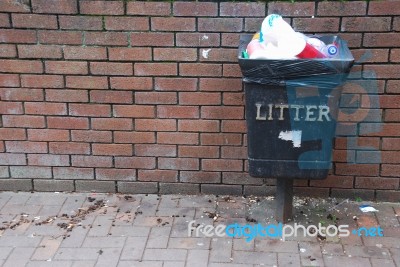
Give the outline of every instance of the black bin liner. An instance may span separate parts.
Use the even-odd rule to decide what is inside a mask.
[[[251,41],[252,35],[241,35],[238,57],[240,67],[242,72],[246,101],[246,115],[248,147],[249,174],[254,177],[271,178],[322,179],[327,177],[331,165],[332,155],[332,145],[335,133],[339,102],[342,89],[340,85],[344,83],[353,64],[354,59],[345,42],[337,36],[324,36],[318,37],[327,44],[335,42],[339,49],[339,54],[336,58],[316,59],[292,59],[284,60],[246,59],[242,57],[242,52],[246,50],[247,44]]]

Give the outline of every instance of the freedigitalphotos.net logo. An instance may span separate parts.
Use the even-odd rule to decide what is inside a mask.
[[[188,223],[188,236],[202,237],[200,236],[209,237],[244,237],[248,243],[258,236],[261,237],[265,237],[282,239],[284,241],[289,237],[296,237],[300,236],[307,237],[315,237],[318,235],[324,237],[332,237],[336,236],[343,237],[347,237],[351,235],[364,236],[383,236],[383,230],[380,226],[374,227],[363,227],[356,229],[350,230],[348,225],[340,225],[338,226],[334,225],[324,226],[320,223],[317,225],[311,225],[305,226],[300,224],[294,223],[294,225],[285,225],[281,223],[277,224],[266,224],[268,225],[257,224],[253,225],[247,224],[242,225],[237,223],[227,225],[221,224],[215,226],[207,224],[196,224],[196,220],[193,220]]]

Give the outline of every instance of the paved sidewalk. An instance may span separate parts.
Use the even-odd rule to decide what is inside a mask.
[[[380,212],[362,213],[358,206],[367,202],[351,202],[340,200],[299,198],[295,198],[295,219],[289,225],[300,224],[307,225],[319,223],[323,226],[348,224],[350,230],[380,226],[383,230],[384,237],[359,236],[355,234],[345,237],[316,235],[310,236],[287,237],[285,241],[276,238],[258,237],[247,243],[244,237],[206,237],[201,234],[196,238],[196,230],[201,230],[207,225],[228,225],[234,223],[266,226],[276,223],[273,217],[275,200],[271,197],[258,198],[254,197],[204,196],[158,195],[135,195],[84,193],[23,193],[1,192],[0,197],[0,265],[16,267],[25,266],[101,266],[190,267],[211,266],[215,267],[274,266],[380,266],[400,266],[400,203],[369,203]],[[188,236],[188,222],[195,220],[191,237]]]

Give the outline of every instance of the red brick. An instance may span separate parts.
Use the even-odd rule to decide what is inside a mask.
[[[94,172],[92,168],[84,168],[64,167],[54,167],[53,170],[53,174],[55,179],[94,179]]]
[[[62,88],[64,87],[64,83],[63,76],[57,75],[21,75],[21,81],[22,87],[43,88]]]
[[[400,176],[400,165],[398,164],[382,164],[381,171],[381,176],[398,177]]]
[[[36,33],[36,31],[32,30],[25,30],[5,29],[0,29],[0,43],[29,43],[33,44],[37,42]]]
[[[379,150],[380,146],[380,138],[374,137],[358,137],[354,138],[346,137],[348,138],[342,137],[336,137],[335,142],[335,148],[338,149],[353,149],[358,150],[362,148],[374,149]]]
[[[170,145],[150,144],[135,144],[135,156],[142,156],[163,157],[176,157],[177,152],[176,151],[176,145]]]
[[[193,145],[198,144],[199,140],[199,135],[196,133],[189,133],[169,132],[158,132],[157,135],[157,143],[162,144],[182,144]]]
[[[108,48],[109,56],[110,61],[151,61],[152,59],[152,52],[150,47],[132,48],[120,47],[117,47],[113,48]]]
[[[133,119],[113,118],[92,118],[91,121],[91,128],[94,130],[132,130],[133,125],[132,120]]]
[[[5,28],[9,28],[11,27],[9,15],[4,13],[1,13],[0,16],[0,27]]]
[[[338,32],[339,30],[339,18],[294,18],[293,21],[293,27],[296,31],[303,32]]]
[[[364,123],[360,124],[360,135],[365,136],[399,136],[400,132],[400,124],[396,123],[388,123],[381,125],[382,124],[370,123]]]
[[[400,17],[394,17],[393,22],[393,30],[396,31],[400,31]]]
[[[279,14],[286,17],[287,16],[292,16],[299,17],[301,16],[310,17],[314,15],[315,6],[315,2],[299,2],[295,3],[275,2],[269,2],[268,5],[268,14]]]
[[[43,96],[43,90],[39,89],[33,89],[13,88],[0,88],[0,97],[2,100],[15,101],[43,101],[44,97]]]
[[[160,118],[199,118],[199,108],[195,106],[164,106],[161,105],[157,106],[157,116]]]
[[[52,115],[66,115],[67,113],[67,109],[66,104],[62,103],[46,103],[30,102],[26,102],[24,105],[26,114],[31,114]]]
[[[400,49],[391,49],[390,57],[390,61],[393,62],[400,62]]]
[[[100,62],[91,62],[90,65],[90,69],[92,74],[103,75],[133,75],[133,72],[132,63],[120,63]]]
[[[102,30],[102,19],[101,17],[81,16],[59,16],[59,19],[60,29],[79,30]]]
[[[400,98],[400,96],[396,95],[383,95],[379,97],[380,107],[381,108],[400,108],[400,102],[399,104]],[[393,112],[395,110],[385,110]]]
[[[108,89],[108,84],[107,77],[84,76],[83,76],[66,76],[66,87],[70,88],[74,88],[81,89],[79,88],[92,89]]]
[[[4,141],[1,141],[0,144],[0,152],[5,152],[5,146]],[[7,166],[6,168],[4,165],[3,170],[7,168]],[[3,175],[2,176],[3,178]]]
[[[113,108],[113,113],[115,117],[123,117],[142,118],[153,118],[155,115],[155,111],[154,106],[140,105],[114,105]]]
[[[220,45],[220,34],[218,33],[176,33],[176,46],[181,47],[219,47]]]
[[[5,72],[26,73],[42,73],[43,69],[42,65],[40,61],[22,60],[8,60],[2,59],[4,60],[0,60],[0,72]]]
[[[348,18],[343,18],[342,21],[341,27],[341,31],[346,32],[375,32],[390,31],[391,23],[391,18],[389,17],[350,17]]]
[[[110,77],[111,88],[113,89],[126,90],[136,90],[134,91],[140,90],[144,90],[148,91],[153,89],[153,79],[150,77]]]
[[[347,43],[349,48],[360,48],[362,41],[363,38],[361,33],[341,33],[340,35],[343,40],[346,40]]]
[[[363,45],[367,47],[398,47],[398,45],[400,41],[400,35],[396,33],[366,33],[364,36]]]
[[[225,146],[221,148],[221,158],[234,159],[247,159],[248,157],[247,151],[247,147],[235,147],[233,146],[229,147]]]
[[[90,154],[90,145],[86,143],[65,142],[50,142],[49,145],[49,152],[53,154]]]
[[[181,171],[180,174],[180,181],[185,183],[220,183],[221,181],[221,176],[220,172],[209,172],[189,171]]]
[[[241,32],[243,29],[243,22],[242,18],[198,18],[198,31],[209,32]]]
[[[7,152],[22,153],[47,153],[48,151],[46,142],[39,142],[19,141],[6,141],[5,143]]]
[[[378,152],[381,153],[381,159],[382,163],[400,163],[400,151],[382,151]]]
[[[174,35],[173,33],[151,32],[139,32],[137,33],[131,33],[130,35],[131,41],[131,45],[134,46],[139,46],[143,47],[150,46],[174,46],[175,42],[174,39]]]
[[[350,16],[365,15],[366,13],[367,6],[367,2],[361,1],[356,1],[352,2],[322,2],[318,3],[318,9],[317,14],[320,16]]]
[[[198,17],[203,16],[210,17],[214,16],[214,17],[218,15],[218,4],[216,3],[211,3],[191,2],[174,2],[173,5],[173,15],[176,16],[185,16]]]
[[[115,167],[118,168],[142,169],[153,169],[156,167],[156,163],[155,158],[151,157],[116,157],[115,160]]]
[[[226,92],[228,93],[223,93],[223,104],[226,105],[232,105],[243,106],[245,101],[244,100],[244,93],[230,93]]]
[[[176,32],[185,31],[195,31],[196,27],[196,22],[195,18],[190,18],[170,17],[152,17],[151,20],[151,29],[154,31],[172,31]]]
[[[321,180],[311,180],[310,182],[310,186],[317,187],[325,187],[344,188],[353,188],[353,182],[354,178],[351,176],[342,176],[328,175],[327,179]]]
[[[145,17],[105,17],[105,29],[107,30],[128,31],[147,31],[150,29],[149,24],[149,18]]]
[[[158,158],[158,167],[159,169],[178,170],[199,170],[199,160],[194,158]]]
[[[35,116],[23,115],[19,116],[11,115],[3,115],[3,126],[6,127],[14,127],[35,128],[44,128],[45,126],[45,120],[43,116]]]
[[[7,44],[0,44],[0,57],[5,58],[12,58],[17,56],[17,50],[15,45]]]
[[[369,7],[368,14],[371,15],[400,15],[399,4],[397,1],[385,1],[379,2],[381,1],[374,2],[374,1],[369,3]]]
[[[336,171],[335,173],[339,175],[358,175],[375,176],[379,175],[379,165],[377,164],[352,164],[340,163],[336,163]]]
[[[132,103],[133,99],[132,92],[126,91],[110,91],[100,90],[90,91],[90,98],[91,102],[100,103]]]
[[[128,44],[128,38],[126,33],[118,32],[87,32],[85,36],[86,36],[86,44],[89,45],[112,46],[127,46]]]
[[[78,116],[100,117],[110,117],[111,115],[111,109],[110,105],[94,104],[70,104],[69,107],[69,115]]]
[[[233,47],[238,47],[240,42],[240,36],[242,36],[238,33],[223,33],[221,38],[221,42],[222,46]]]
[[[219,132],[219,121],[217,120],[178,120],[178,130],[182,132]]]
[[[225,134],[215,133],[202,133],[200,137],[201,143],[201,145],[241,145],[242,143],[242,138],[241,134],[235,134],[229,133]]]
[[[174,92],[136,92],[135,95],[135,103],[138,104],[176,104],[177,102],[177,94]]]
[[[367,74],[373,72],[374,77],[382,79],[383,78],[394,78],[399,79],[400,77],[400,65],[364,65],[364,77],[366,78],[370,78],[371,76]]]
[[[183,92],[179,93],[179,104],[182,105],[220,105],[221,103],[221,97],[220,93],[216,93],[190,92]]]
[[[242,171],[243,169],[243,162],[242,160],[238,160],[218,159],[202,159],[202,170],[205,171]]]
[[[53,102],[88,102],[88,92],[85,90],[70,90],[66,89],[60,90],[54,90],[46,89],[46,101]]]
[[[386,86],[386,93],[395,94],[396,94],[400,93],[400,81],[398,80],[388,80]]]
[[[178,179],[178,171],[170,170],[139,170],[138,173],[138,180],[143,181],[150,181],[169,182],[176,182]]]
[[[3,141],[4,140],[26,140],[26,134],[25,129],[11,128],[0,128],[0,135]]]
[[[223,64],[223,77],[242,77],[242,74],[240,68],[237,64]]]
[[[4,153],[3,153],[1,153],[0,156],[0,165],[26,165],[26,159],[25,154]]]
[[[12,14],[12,22],[14,27],[17,28],[27,28],[48,29],[57,29],[58,27],[57,21],[57,17],[53,15],[48,15],[28,14]]]
[[[133,132],[129,132],[115,131],[114,134],[114,142],[117,143],[130,143],[134,144],[147,143],[155,143],[155,134],[151,132],[139,132],[135,131]]]
[[[201,118],[208,119],[244,119],[244,108],[242,107],[226,106],[220,106],[216,107],[212,106],[203,106],[201,109]]]
[[[154,48],[153,50],[154,56],[154,60],[157,61],[172,61],[176,62],[185,61],[196,61],[197,59],[197,49],[185,48]]]
[[[260,24],[261,26],[264,19],[265,18],[256,17],[258,18],[245,18],[245,27],[244,31],[247,32],[258,32],[260,29]],[[290,24],[290,19],[286,18],[286,19]]]
[[[71,134],[72,141],[84,142],[88,142],[93,143],[91,142],[102,143],[111,143],[112,141],[112,135],[111,131],[95,131],[77,130],[73,130],[72,129]]]
[[[242,83],[241,79],[229,79],[225,78],[221,79],[215,78],[201,78],[200,81],[200,90],[203,91],[242,91]]]
[[[218,158],[219,156],[219,148],[216,146],[179,146],[178,149],[178,153],[179,157],[196,158]]]
[[[382,138],[382,150],[400,150],[400,138]]]
[[[86,62],[80,62],[76,61],[72,62],[68,61],[46,61],[45,64],[46,73],[55,74],[88,74],[88,66]]]
[[[89,122],[88,118],[67,117],[49,117],[51,116],[47,117],[47,127],[51,129],[51,128],[56,129],[88,129],[89,127]]]
[[[30,8],[29,4],[25,2],[13,1],[1,1],[0,4],[0,10],[3,12],[24,12],[22,13],[30,12]]]
[[[44,129],[43,129],[28,129],[28,140],[33,141],[69,141],[69,131],[67,130]]]
[[[121,180],[136,180],[136,171],[133,169],[96,169],[96,180],[116,180],[120,181]]]
[[[19,87],[20,85],[19,79],[19,75],[15,74],[0,74],[0,86],[5,87]],[[7,100],[2,97],[1,99],[5,100]]]
[[[197,79],[195,78],[162,78],[156,77],[155,80],[155,90],[160,91],[196,91],[197,87]]]
[[[123,15],[124,13],[124,8],[123,1],[80,1],[80,13],[82,14],[99,15]]]
[[[128,144],[93,144],[92,147],[93,155],[108,155],[119,156],[117,155],[124,156],[131,156],[132,154],[132,145]]]
[[[167,16],[171,14],[171,4],[168,2],[149,2],[135,1],[131,1],[133,2],[128,2],[126,7],[127,9],[127,14],[130,15],[140,15]]]
[[[107,53],[106,48],[102,47],[84,47],[70,46],[66,46],[68,47],[64,47],[64,55],[65,59],[71,59],[92,60],[102,60],[107,59]]]
[[[32,9],[34,13],[45,13],[66,14],[74,14],[78,12],[77,5],[77,0],[50,0],[52,1],[46,0],[32,0]]]
[[[18,45],[18,48],[19,58],[52,58],[56,59],[58,58],[62,58],[62,52],[61,47],[57,46],[45,45]]]
[[[71,159],[72,165],[72,166],[81,167],[111,167],[112,165],[112,157],[100,156],[78,156],[72,155]]]
[[[18,102],[4,102],[0,101],[1,105],[0,106],[0,114],[23,114],[23,108],[22,103]]]
[[[47,31],[39,31],[38,34],[38,38],[40,43],[47,44],[59,44],[64,45],[68,44],[75,45],[81,45],[82,43],[82,36],[83,36],[82,32],[72,31],[55,31],[49,30]]]
[[[236,49],[235,49],[215,48],[217,49],[201,49],[202,57],[199,59],[204,62],[233,62],[237,60],[237,49]]]
[[[176,131],[176,120],[172,119],[136,119],[135,122],[135,130],[138,131]]]
[[[222,65],[220,64],[216,64],[196,63],[180,63],[179,75],[184,76],[193,76],[197,77],[214,76],[221,76],[222,74]]]
[[[246,121],[243,120],[239,121],[233,121],[229,120],[227,121],[222,121],[222,132],[227,133],[245,133],[247,132],[246,125]]]
[[[265,17],[265,3],[261,2],[261,3],[240,3],[221,2],[220,7],[220,16],[242,17],[249,17],[247,16],[256,17]]]
[[[360,59],[363,63],[372,62],[388,62],[389,50],[390,49],[352,49],[351,51],[353,56],[355,59],[355,61],[360,61]]]
[[[166,76],[177,75],[177,63],[135,63],[134,66],[134,74],[138,76]]]
[[[40,154],[28,154],[28,163],[29,165],[38,166],[69,166],[69,156],[67,155],[60,155]]]

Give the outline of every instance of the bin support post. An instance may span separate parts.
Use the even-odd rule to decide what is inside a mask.
[[[292,217],[293,197],[293,179],[288,179],[278,178],[277,180],[276,203],[277,203],[276,208],[276,219],[278,222],[287,223],[289,219],[293,218]]]

